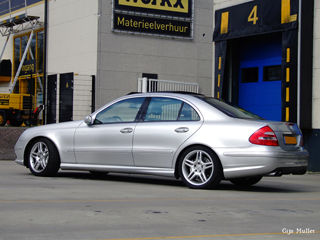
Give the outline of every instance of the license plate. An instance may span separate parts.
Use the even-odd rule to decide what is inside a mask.
[[[297,143],[297,141],[295,137],[293,136],[284,136],[285,144],[292,145],[296,145]]]

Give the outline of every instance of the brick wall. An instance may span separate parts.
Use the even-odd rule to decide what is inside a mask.
[[[0,127],[0,160],[14,160],[16,157],[14,153],[14,146],[22,132],[26,130],[26,127],[21,127],[17,128],[13,127]]]

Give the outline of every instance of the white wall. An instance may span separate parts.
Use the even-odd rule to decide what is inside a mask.
[[[60,73],[73,72],[81,74],[95,75],[97,66],[97,32],[99,15],[98,14],[98,0],[93,1],[83,0],[53,0],[48,2],[49,11],[48,16],[48,69],[48,73]]]
[[[98,31],[98,21],[99,17],[98,10],[98,0],[53,0],[48,2],[48,7],[49,11],[48,16],[48,48],[47,67],[48,75],[54,74],[58,74],[57,89],[57,93],[59,97],[59,74],[71,72],[75,73],[74,80],[73,116],[73,120],[83,119],[87,115],[91,114],[91,79],[90,75],[96,75],[97,71]],[[59,111],[59,106],[57,106],[57,118]]]

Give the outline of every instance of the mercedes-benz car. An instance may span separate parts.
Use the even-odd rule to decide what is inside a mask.
[[[263,176],[280,176],[284,174],[305,174],[309,155],[303,146],[302,134],[296,123],[267,121],[241,108],[223,100],[204,96],[200,94],[169,92],[154,92],[152,93],[135,93],[126,95],[111,102],[88,116],[84,120],[53,124],[30,128],[23,132],[15,146],[16,162],[30,169],[31,173],[37,176],[51,176],[56,174],[58,170],[74,170],[87,171],[97,175],[112,173],[147,174],[179,178],[190,188],[214,188],[223,180],[229,180],[234,184],[240,186],[249,186],[255,184],[261,180]]]

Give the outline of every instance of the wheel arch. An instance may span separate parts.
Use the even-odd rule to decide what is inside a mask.
[[[179,169],[179,164],[181,156],[190,148],[198,146],[207,148],[213,152],[213,153],[217,158],[218,159],[221,166],[223,179],[225,179],[223,171],[223,165],[217,153],[210,147],[204,144],[193,144],[191,145],[185,146],[179,153],[175,160],[175,165],[174,170],[175,168],[174,175],[176,179],[178,179],[180,178]]]
[[[29,150],[31,146],[36,140],[41,139],[46,139],[53,143],[54,146],[57,152],[59,161],[61,165],[61,162],[60,153],[55,142],[51,139],[45,136],[37,136],[33,138],[27,143],[27,144],[24,151],[23,158],[24,165],[28,168],[29,168],[28,155]]]

